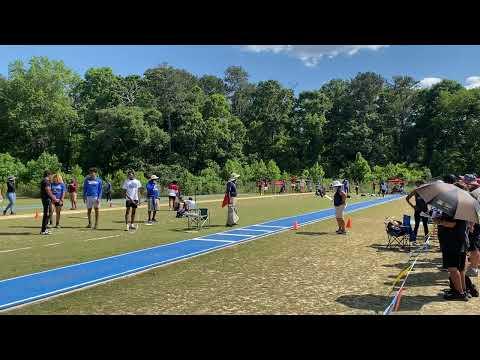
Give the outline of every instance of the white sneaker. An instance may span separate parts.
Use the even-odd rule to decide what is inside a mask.
[[[47,230],[45,231],[40,233],[40,235],[50,235],[51,233]]]
[[[135,224],[131,224],[130,227],[131,230],[136,230],[137,228]]]
[[[127,223],[125,230],[125,231],[129,231],[130,229],[130,227]]]
[[[151,226],[149,225],[153,225],[153,222],[151,221],[146,221],[145,224],[146,225]]]

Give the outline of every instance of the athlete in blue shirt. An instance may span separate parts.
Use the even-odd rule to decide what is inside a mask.
[[[89,175],[85,179],[83,187],[83,200],[86,204],[87,208],[88,223],[87,228],[91,228],[91,214],[92,206],[95,210],[95,224],[93,228],[97,230],[99,215],[99,210],[100,202],[102,194],[102,180],[97,176],[97,172],[96,168],[89,168]]]
[[[157,222],[156,218],[155,220],[156,213],[158,210],[158,204],[159,192],[158,185],[155,181],[159,178],[155,175],[152,175],[146,185],[148,204],[148,218],[147,225],[151,225]],[[152,215],[153,212],[153,217]]]
[[[51,203],[50,214],[49,218],[50,222],[50,225],[52,225],[52,220],[54,207],[55,209],[56,219],[56,223],[55,228],[60,228],[60,217],[66,190],[66,188],[61,175],[59,174],[54,174],[52,178],[52,182],[50,185],[51,191],[52,193],[58,201],[57,203]]]

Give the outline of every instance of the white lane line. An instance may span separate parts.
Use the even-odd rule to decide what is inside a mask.
[[[281,226],[276,226],[266,225],[262,225],[258,224],[260,225],[250,225],[253,226],[261,227],[276,228],[287,228],[289,227]]]
[[[229,243],[233,243],[236,241],[228,240],[211,239],[207,238],[197,238],[193,239],[190,240],[198,240],[207,241],[218,242]]]
[[[223,233],[216,233],[219,235],[235,236],[239,237],[254,236],[256,235],[242,234],[244,235],[240,234],[233,234],[225,232],[221,232]]]
[[[250,231],[263,233],[267,233],[271,231],[272,230],[260,230],[244,228],[243,229],[239,228],[240,229],[236,229],[232,231]]]
[[[58,243],[54,243],[43,245],[44,247],[53,246],[61,244],[60,242]]]
[[[20,248],[8,250],[1,250],[0,253],[5,253],[17,251],[21,250],[30,249],[33,247],[23,247],[25,248]]]
[[[86,241],[90,241],[103,239],[117,237],[121,236],[119,235],[110,235],[112,236],[108,236],[102,237],[94,238],[83,240]]]

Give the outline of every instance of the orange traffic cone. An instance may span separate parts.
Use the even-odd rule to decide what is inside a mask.
[[[298,221],[295,221],[293,225],[293,230],[297,230],[300,228],[300,224],[299,226]]]
[[[350,229],[351,227],[352,229],[352,223],[351,218],[348,218],[346,225],[346,228]]]
[[[37,209],[35,213],[34,219],[37,220],[39,219],[39,214]]]

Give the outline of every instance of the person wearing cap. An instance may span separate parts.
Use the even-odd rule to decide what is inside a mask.
[[[7,189],[6,196],[9,202],[6,208],[4,209],[3,214],[5,216],[9,209],[11,215],[15,215],[15,211],[14,213],[16,200],[15,183],[15,177],[10,175],[7,179]]]
[[[336,180],[332,185],[335,191],[333,201],[335,209],[336,219],[339,227],[336,233],[339,234],[346,234],[345,223],[343,216],[344,211],[346,204],[347,194],[343,190],[343,185],[340,181]]]
[[[125,191],[124,192],[126,200],[126,204],[125,221],[126,227],[125,231],[134,230],[136,229],[135,222],[135,218],[136,210],[139,204],[139,190],[142,186],[139,180],[135,179],[135,173],[132,169],[127,172],[128,177],[125,181],[122,187]],[[130,212],[131,208],[130,225],[128,224]]]
[[[148,220],[146,225],[151,225],[157,222],[156,218],[155,220],[156,213],[158,210],[158,203],[159,191],[157,183],[158,178],[156,175],[152,175],[146,185],[147,196],[148,206]]]
[[[238,195],[237,191],[236,180],[241,176],[233,172],[230,178],[226,185],[226,194],[229,200],[228,203],[228,209],[227,222],[226,226],[232,226],[237,225],[239,219],[238,215],[238,211],[236,203],[236,199]]]

